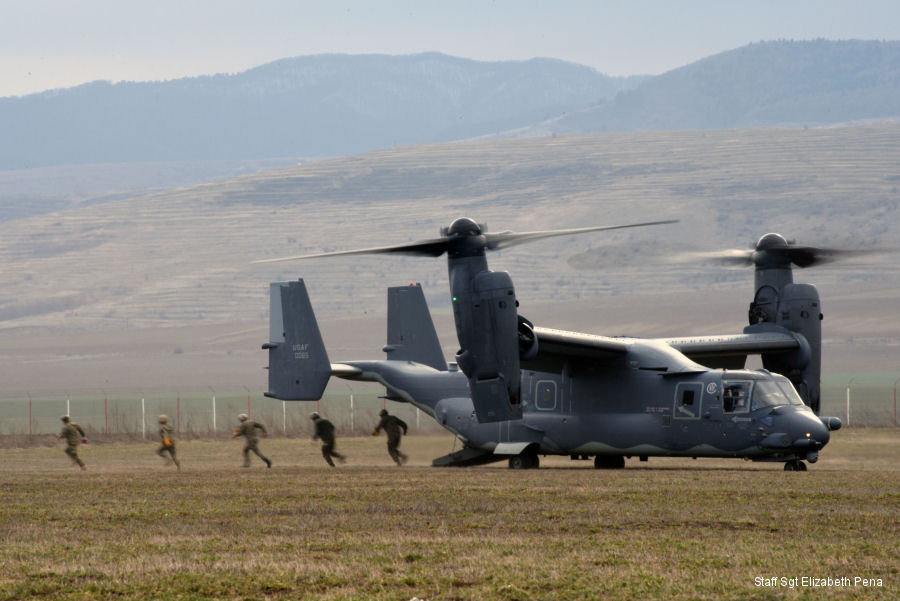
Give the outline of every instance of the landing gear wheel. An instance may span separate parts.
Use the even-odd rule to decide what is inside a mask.
[[[787,471],[807,471],[807,466],[803,461],[799,460],[793,460],[785,463],[784,470]]]
[[[524,454],[512,456],[509,460],[509,469],[535,469],[539,468],[539,457],[535,454],[522,453]]]
[[[596,455],[594,461],[594,467],[597,469],[623,469],[625,466],[625,460],[623,456],[610,456]]]

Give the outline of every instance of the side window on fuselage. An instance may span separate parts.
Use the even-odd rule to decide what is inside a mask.
[[[699,382],[682,382],[677,385],[673,409],[673,416],[677,419],[697,419],[700,417],[703,389],[703,384]]]
[[[549,380],[541,380],[536,383],[535,406],[537,410],[546,411],[552,411],[556,409],[557,401],[557,385],[555,381]]]
[[[722,396],[723,404],[723,411],[726,413],[736,413],[747,412],[749,409],[750,387],[752,382],[740,381],[723,382],[723,392]]]

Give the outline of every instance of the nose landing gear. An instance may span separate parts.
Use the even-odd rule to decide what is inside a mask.
[[[785,462],[784,469],[786,471],[807,471],[807,467],[803,460],[795,459],[790,461]]]

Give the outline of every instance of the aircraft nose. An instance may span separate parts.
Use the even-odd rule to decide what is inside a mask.
[[[798,413],[795,417],[795,428],[794,432],[795,438],[793,446],[800,448],[806,447],[812,450],[818,450],[825,446],[830,440],[830,433],[828,428],[818,417],[811,413]]]

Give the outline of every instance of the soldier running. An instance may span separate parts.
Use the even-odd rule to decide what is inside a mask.
[[[65,452],[71,459],[76,464],[84,471],[86,468],[84,462],[79,458],[77,450],[79,443],[87,441],[85,431],[76,423],[71,421],[69,415],[65,415],[60,418],[63,424],[61,431],[57,436],[58,439],[65,439],[67,444]]]
[[[382,428],[386,433],[388,438],[387,445],[388,453],[398,466],[402,465],[407,462],[408,456],[398,450],[402,435],[406,434],[408,430],[407,424],[396,416],[390,415],[386,409],[382,409],[379,414],[381,419],[373,432],[373,436],[379,435]]]
[[[322,454],[325,460],[330,466],[334,467],[334,463],[332,457],[336,458],[342,463],[346,462],[346,457],[340,454],[335,451],[335,428],[329,420],[322,418],[316,411],[310,416],[315,425],[315,431],[313,436],[313,440],[321,439],[323,443],[321,449]]]
[[[241,423],[238,428],[234,430],[233,439],[243,435],[247,441],[243,450],[244,462],[243,467],[250,468],[250,461],[249,452],[253,451],[259,458],[265,462],[268,468],[271,468],[272,462],[267,458],[261,454],[258,448],[257,429],[261,430],[264,436],[268,436],[266,429],[262,424],[249,419],[247,414],[241,414],[237,417]]]
[[[168,453],[170,456],[170,461],[174,463],[178,471],[180,471],[180,462],[177,460],[172,428],[168,423],[167,415],[163,414],[158,417],[159,429],[159,433],[161,445],[157,452],[160,457],[167,459],[164,454]]]

